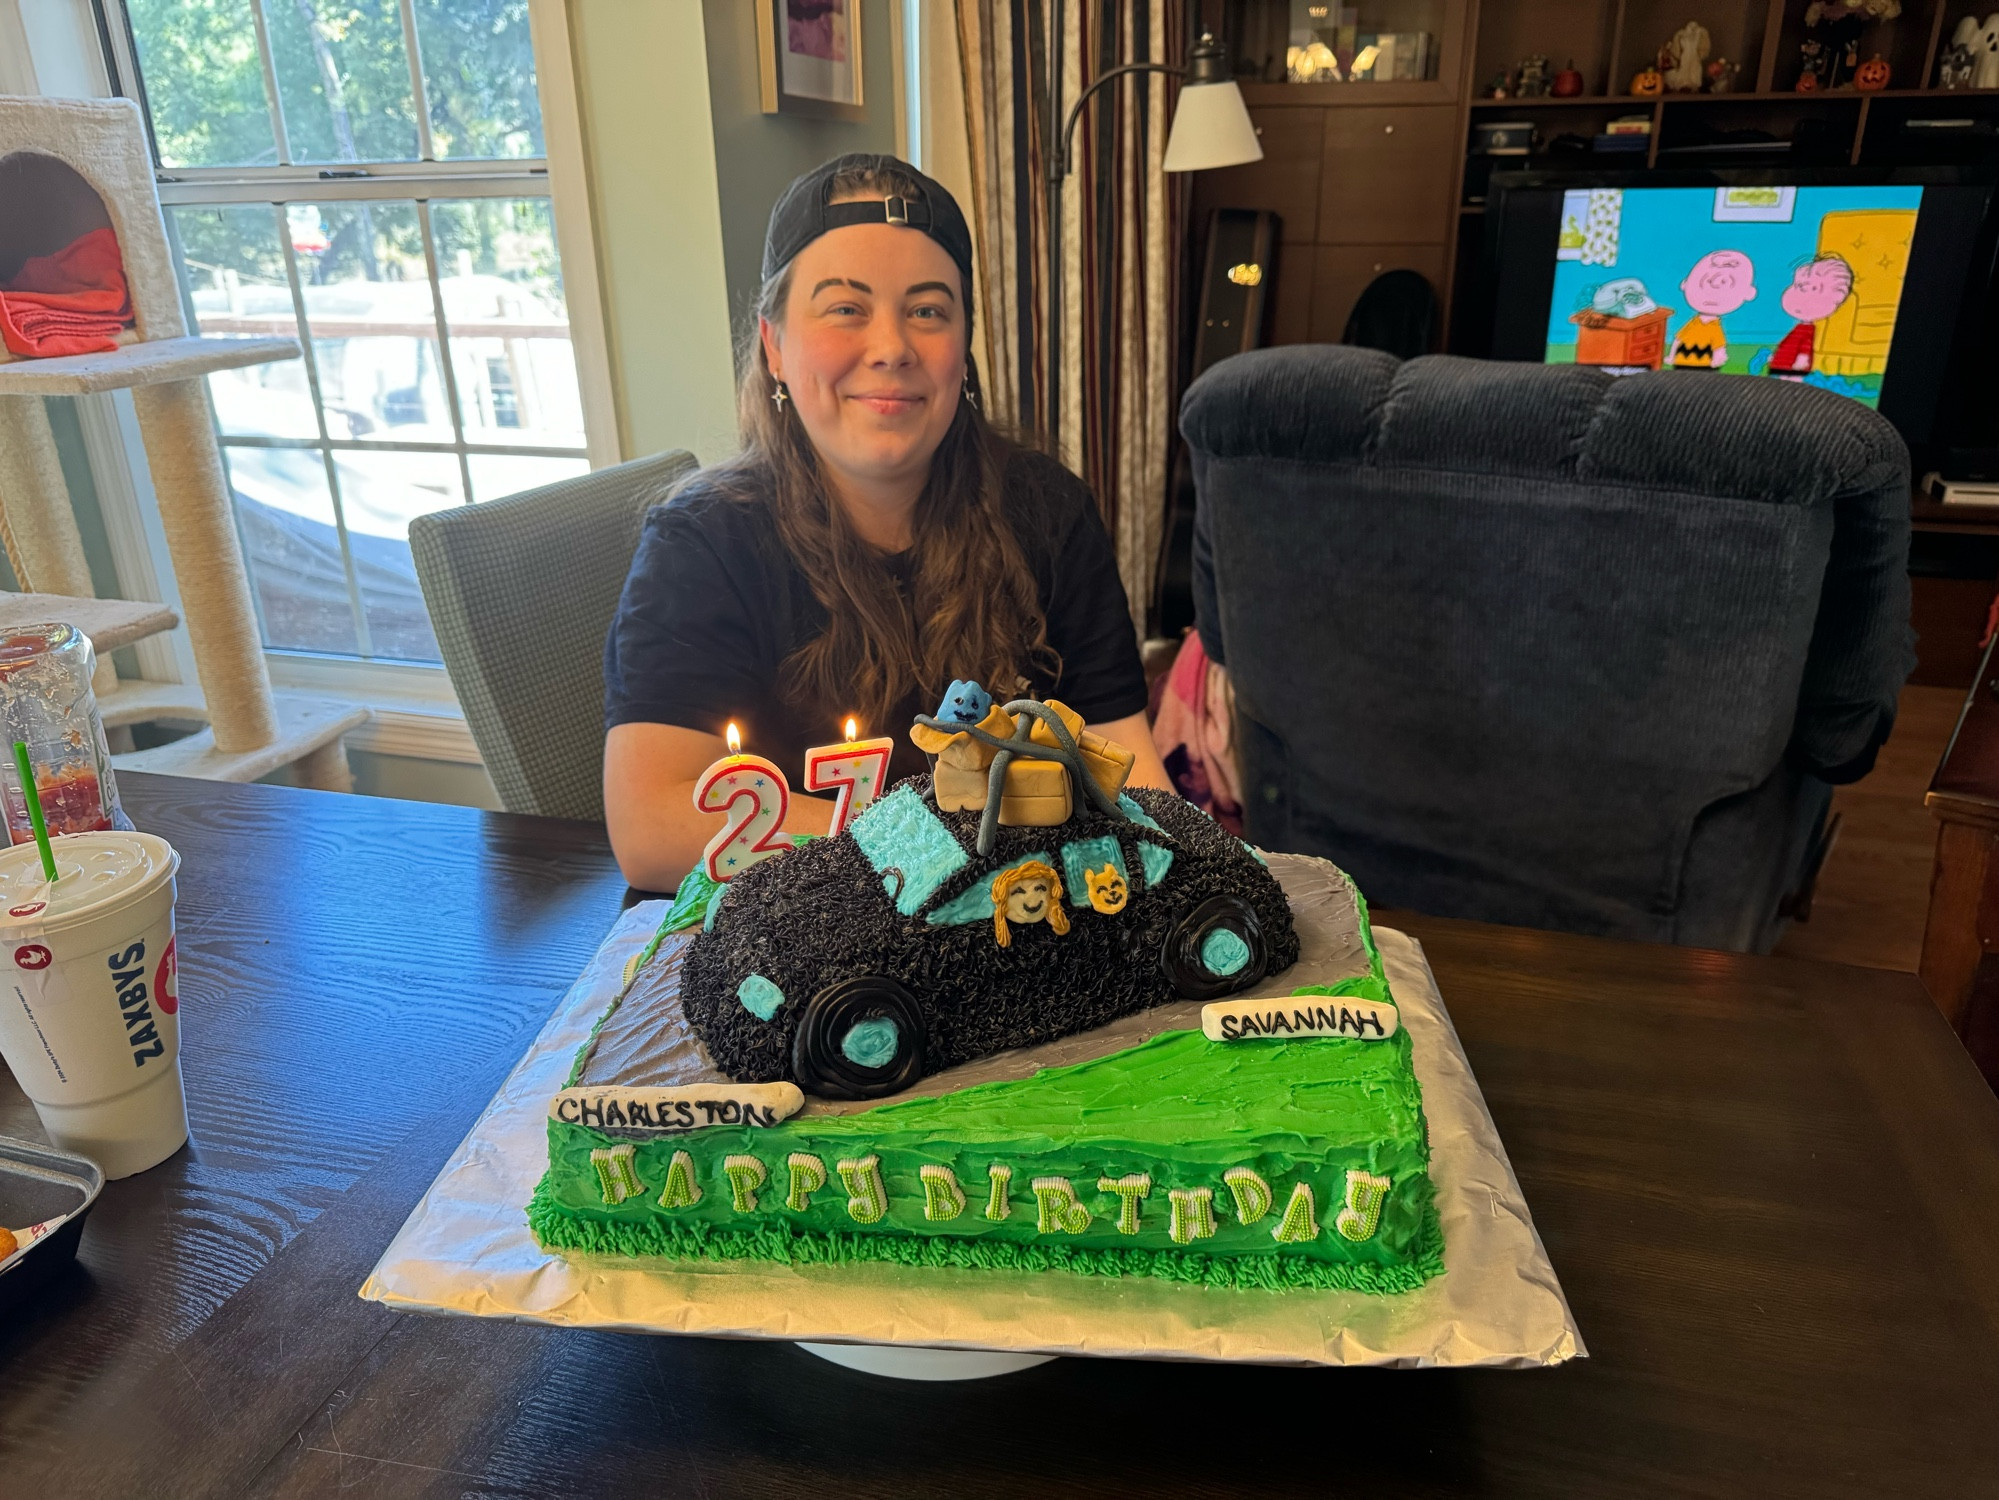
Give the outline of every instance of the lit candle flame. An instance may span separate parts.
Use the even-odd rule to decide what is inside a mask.
[[[850,716],[844,721],[845,737],[848,742],[854,742],[857,737],[857,722],[855,718]]]
[[[739,753],[741,748],[741,737],[737,726],[732,720],[726,727],[726,738],[728,749],[731,754]]]

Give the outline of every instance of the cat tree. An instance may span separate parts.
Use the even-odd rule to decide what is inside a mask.
[[[110,226],[118,240],[136,326],[113,352],[18,360],[0,348],[0,538],[23,589],[84,599],[94,593],[42,399],[130,388],[200,681],[199,691],[181,684],[119,684],[100,661],[100,703],[107,726],[160,718],[201,719],[208,727],[172,744],[115,757],[117,766],[226,780],[251,780],[290,764],[301,784],[344,790],[349,784],[342,734],[369,718],[365,709],[272,692],[202,378],[211,372],[300,356],[295,339],[201,337],[188,335],[140,112],[131,101],[0,97],[0,269],[56,250],[94,229]]]

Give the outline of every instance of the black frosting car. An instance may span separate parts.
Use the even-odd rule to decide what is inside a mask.
[[[825,1098],[866,1099],[900,1092],[925,1074],[996,1052],[1054,1039],[1172,999],[1213,999],[1248,987],[1295,962],[1299,946],[1286,897],[1257,854],[1196,808],[1172,794],[1148,789],[1081,798],[1067,822],[1045,827],[982,824],[980,812],[939,812],[926,775],[905,780],[840,836],[814,841],[756,866],[734,881],[687,952],[681,974],[683,1010],[717,1066],[738,1081],[790,1080]]]

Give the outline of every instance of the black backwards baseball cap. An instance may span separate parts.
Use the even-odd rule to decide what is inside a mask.
[[[778,199],[769,221],[762,261],[762,278],[768,283],[811,242],[832,229],[859,224],[887,223],[925,232],[945,250],[960,270],[966,289],[972,285],[972,235],[959,205],[947,189],[902,160],[889,155],[850,152],[798,177]],[[899,173],[917,184],[918,197],[896,195],[829,204],[834,178],[848,173]]]

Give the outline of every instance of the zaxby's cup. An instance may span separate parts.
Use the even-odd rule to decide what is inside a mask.
[[[32,844],[0,849],[0,1052],[34,1105],[54,1144],[95,1161],[108,1178],[124,1177],[158,1164],[179,1149],[189,1136],[180,1067],[174,921],[176,851],[157,835],[107,830],[71,835],[52,841],[59,879],[51,886]]]

